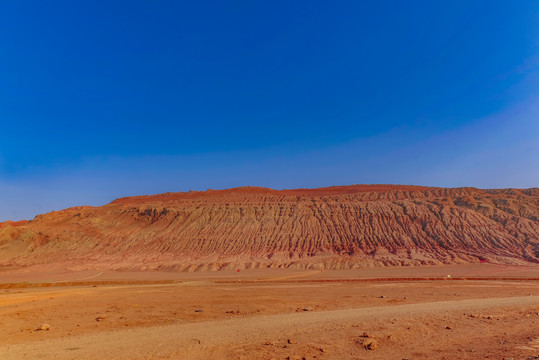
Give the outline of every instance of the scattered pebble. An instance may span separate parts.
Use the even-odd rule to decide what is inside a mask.
[[[98,322],[101,322],[105,320],[106,318],[107,317],[99,316],[96,318],[94,319]]]
[[[446,326],[445,328],[449,330],[453,330],[454,329],[450,326]]]
[[[367,350],[375,350],[379,347],[377,342],[376,341],[376,340],[368,338],[363,341],[363,347]]]
[[[193,310],[195,311],[193,312],[200,313],[204,311],[200,309],[196,309],[197,310]]]
[[[296,344],[297,342],[296,341],[292,339],[289,339],[287,340],[288,344]]]
[[[303,308],[303,311],[312,311],[313,309],[313,307],[307,307]]]
[[[40,326],[40,327],[35,330],[38,331],[47,331],[51,329],[50,325],[49,325],[45,323]]]

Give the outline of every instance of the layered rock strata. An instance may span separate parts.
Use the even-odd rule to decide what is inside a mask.
[[[539,263],[539,188],[484,190],[473,188],[442,188],[388,185],[355,185],[314,189],[278,190],[250,187],[214,191],[177,193],[121,198],[101,207],[76,207],[40,215],[28,222],[0,223],[0,265],[19,266],[50,263],[64,263],[72,269],[93,268],[136,270],[152,269],[187,271],[276,267],[323,269],[357,268],[367,266],[401,266],[484,261],[506,263]]]

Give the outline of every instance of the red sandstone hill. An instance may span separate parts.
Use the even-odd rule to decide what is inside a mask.
[[[29,221],[25,220],[20,220],[22,221],[7,221],[0,223],[0,228],[10,226],[14,227],[26,224]]]
[[[412,265],[487,261],[507,263],[539,262],[539,188],[484,190],[473,188],[444,188],[386,185],[355,185],[315,189],[277,190],[249,187],[213,191],[177,193],[122,198],[100,207],[75,207],[38,216],[29,222],[0,224],[0,265],[27,265],[49,263],[62,263],[74,268],[156,269],[186,271],[265,267],[334,268],[351,268],[382,265]]]

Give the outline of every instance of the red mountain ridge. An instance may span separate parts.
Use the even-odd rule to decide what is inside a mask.
[[[445,188],[392,185],[353,185],[311,189],[278,190],[256,187],[245,187],[222,190],[196,191],[121,198],[101,207],[81,206],[40,215],[30,221],[0,223],[0,266],[27,266],[37,264],[64,264],[71,269],[93,269],[193,271],[277,267],[320,269],[341,269],[374,266],[408,266],[487,261],[497,263],[539,263],[539,189],[507,189]]]

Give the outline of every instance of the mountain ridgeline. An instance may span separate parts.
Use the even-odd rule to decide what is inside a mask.
[[[473,188],[443,188],[389,185],[355,185],[313,189],[279,190],[253,187],[121,198],[101,207],[76,207],[40,215],[28,222],[8,222],[0,224],[0,266],[24,266],[53,263],[63,264],[72,269],[93,269],[193,271],[277,267],[320,269],[343,269],[373,266],[408,266],[486,261],[496,263],[539,263],[539,188],[484,190]]]

